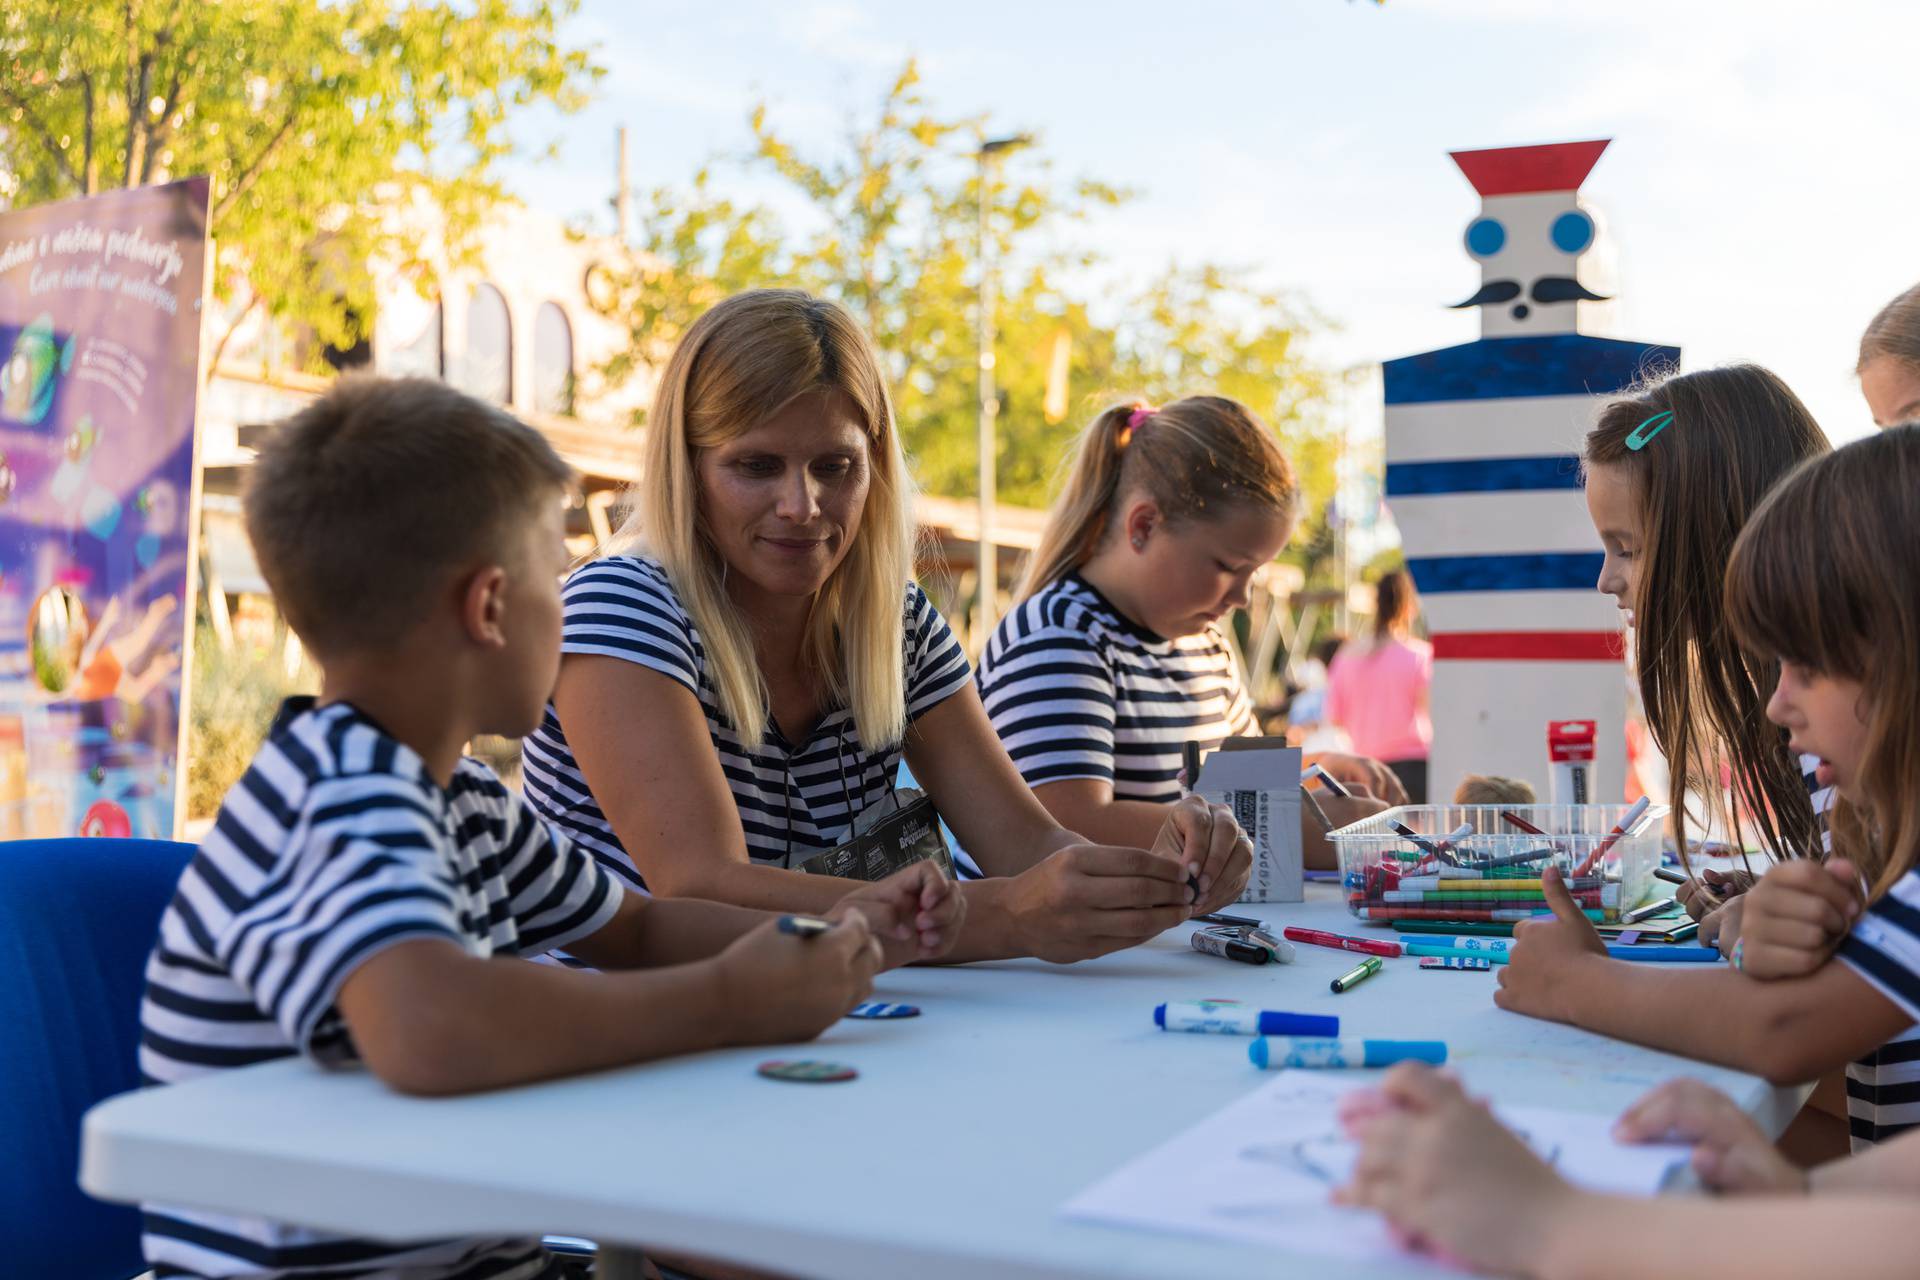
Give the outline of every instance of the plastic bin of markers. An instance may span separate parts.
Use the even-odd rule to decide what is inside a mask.
[[[1393,808],[1333,832],[1346,904],[1357,919],[1389,927],[1395,920],[1464,923],[1512,923],[1548,910],[1539,874],[1548,865],[1559,869],[1577,902],[1596,923],[1612,923],[1648,895],[1659,858],[1666,806],[1650,806],[1629,832],[1609,842],[1611,832],[1630,810],[1625,804],[1537,805],[1418,805]],[[1545,833],[1537,836],[1502,818],[1507,812]],[[1465,826],[1469,832],[1448,843],[1444,838]],[[1419,839],[1408,838],[1398,827],[1410,829]]]

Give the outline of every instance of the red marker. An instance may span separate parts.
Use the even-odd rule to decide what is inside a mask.
[[[1291,941],[1377,956],[1398,957],[1404,955],[1404,943],[1359,938],[1308,928],[1290,926],[1283,929],[1283,936]]]
[[[1586,875],[1612,847],[1615,843],[1637,825],[1650,806],[1650,798],[1644,795],[1630,807],[1628,811],[1576,871],[1575,875]]]

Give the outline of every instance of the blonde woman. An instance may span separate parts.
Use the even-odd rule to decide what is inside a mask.
[[[574,573],[566,588],[562,670],[544,725],[525,745],[527,797],[638,889],[785,910],[828,910],[856,885],[796,870],[807,858],[846,840],[859,813],[887,797],[902,756],[988,878],[952,890],[918,883],[902,902],[889,959],[1031,956],[1066,962],[1126,947],[1237,898],[1250,871],[1251,849],[1225,809],[1190,800],[1172,810],[1150,849],[1089,844],[1054,821],[1026,787],[991,730],[952,633],[912,581],[910,485],[879,360],[852,318],[838,306],[797,291],[759,290],[728,298],[695,323],[667,363],[651,413],[641,481],[612,553]],[[961,910],[933,900],[949,891]]]

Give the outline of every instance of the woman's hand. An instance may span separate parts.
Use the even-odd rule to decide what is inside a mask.
[[[950,951],[958,937],[965,917],[966,901],[956,886],[930,860],[921,860],[883,879],[851,892],[827,917],[837,920],[850,911],[864,916],[881,945],[887,968],[938,959]]]
[[[1583,965],[1608,958],[1603,940],[1566,889],[1560,870],[1548,867],[1542,874],[1544,898],[1553,911],[1553,918],[1539,917],[1516,924],[1508,964],[1499,967],[1495,1002],[1501,1008],[1562,1022],[1573,1021],[1566,1003],[1573,986],[1567,979]]]
[[[1725,1094],[1692,1077],[1671,1080],[1634,1103],[1615,1124],[1614,1136],[1624,1142],[1690,1142],[1696,1146],[1690,1163],[1702,1184],[1717,1191],[1805,1193],[1809,1188],[1807,1173],[1784,1158],[1757,1125]]]
[[[1340,1109],[1343,1125],[1360,1146],[1350,1182],[1335,1193],[1335,1202],[1377,1210],[1408,1246],[1482,1271],[1524,1275],[1538,1259],[1539,1245],[1566,1214],[1577,1211],[1581,1196],[1479,1103],[1470,1099],[1450,1075],[1410,1062],[1392,1068],[1379,1089],[1349,1096]]]
[[[1184,876],[1198,882],[1193,914],[1208,914],[1236,901],[1245,890],[1252,866],[1252,845],[1226,805],[1210,804],[1198,796],[1189,795],[1174,804],[1150,852],[1179,865]]]
[[[1066,846],[1008,882],[1003,901],[1021,953],[1056,963],[1067,963],[1099,956],[1147,941],[1191,917],[1195,899],[1182,865],[1142,849],[1086,844]]]

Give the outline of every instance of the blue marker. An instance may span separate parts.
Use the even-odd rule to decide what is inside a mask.
[[[1263,1037],[1253,1041],[1249,1048],[1249,1059],[1261,1069],[1386,1067],[1401,1061],[1424,1061],[1435,1065],[1444,1064],[1447,1058],[1446,1044],[1438,1041],[1406,1041],[1335,1038]]]
[[[1210,1001],[1166,1002],[1155,1007],[1153,1017],[1155,1025],[1167,1031],[1243,1035],[1277,1035],[1336,1036],[1340,1033],[1338,1016],[1314,1015],[1260,1010]]]
[[[1717,948],[1707,947],[1672,945],[1651,946],[1629,945],[1609,945],[1606,950],[1612,958],[1633,961],[1646,961],[1676,963],[1718,963],[1723,959]]]
[[[1497,950],[1424,943],[1407,943],[1407,955],[1425,957],[1479,958],[1500,964],[1508,963],[1510,954],[1506,947]]]

